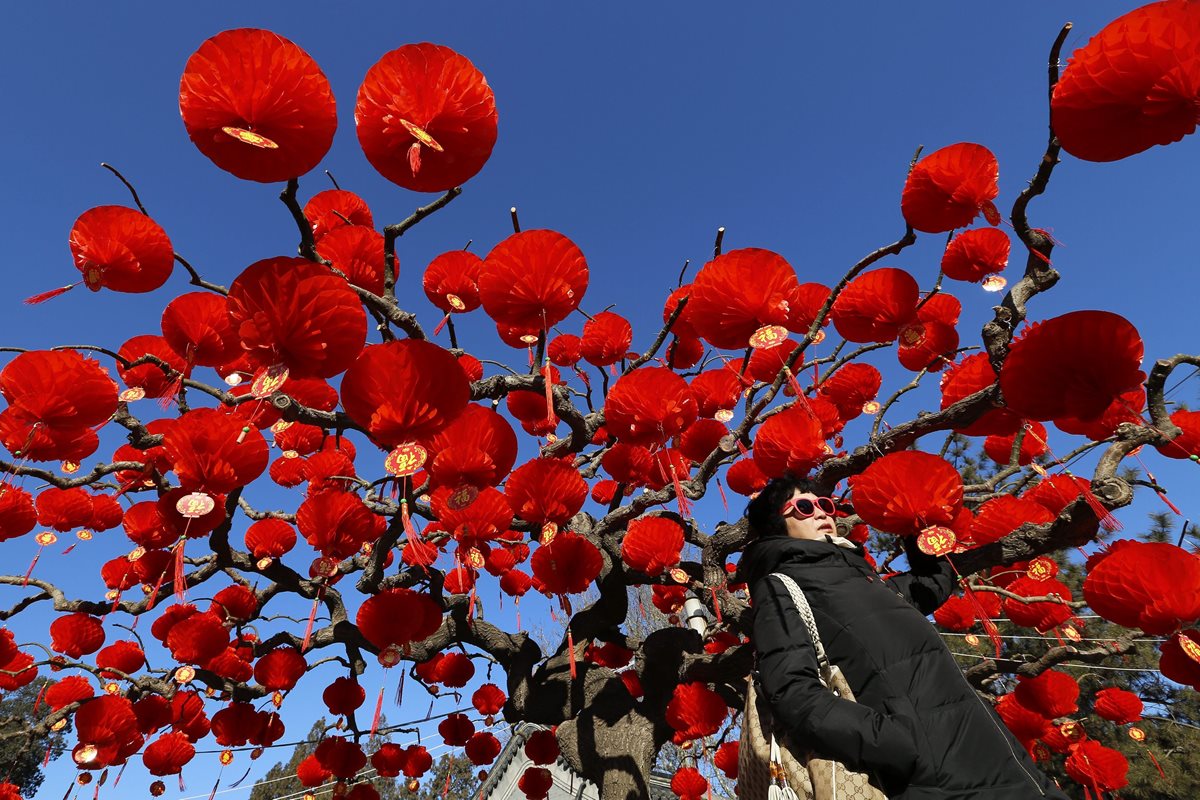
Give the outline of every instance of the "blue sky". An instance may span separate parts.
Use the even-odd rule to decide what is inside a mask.
[[[419,291],[420,272],[434,255],[472,241],[481,254],[510,232],[508,208],[517,205],[524,228],[551,227],[574,239],[588,258],[592,281],[582,308],[595,312],[611,304],[634,323],[635,347],[647,345],[659,326],[661,305],[686,258],[693,274],[710,254],[716,228],[726,226],[725,248],[765,247],[785,255],[803,279],[833,283],[857,258],[903,233],[898,199],[912,151],[972,140],[993,149],[1001,165],[999,206],[1004,212],[1035,170],[1046,141],[1046,53],[1063,22],[1075,21],[1063,56],[1135,3],[1106,1],[988,4],[928,0],[918,4],[781,4],[651,3],[583,9],[560,3],[488,4],[312,3],[21,5],[8,10],[9,39],[0,56],[6,123],[0,126],[7,190],[0,198],[6,285],[0,301],[0,344],[39,347],[68,342],[116,346],[134,334],[157,332],[162,307],[188,285],[181,271],[155,293],[135,296],[77,290],[39,307],[22,306],[20,298],[76,280],[65,241],[74,218],[92,205],[130,203],[124,188],[98,164],[106,160],[124,171],[177,248],[209,279],[225,284],[256,259],[295,252],[296,232],[274,186],[243,182],[215,168],[187,139],[177,111],[178,80],[186,59],[205,38],[230,27],[267,27],[295,41],[320,63],[337,95],[340,128],[322,167],[371,204],[378,226],[399,220],[434,197],[395,188],[374,172],[356,147],[353,101],[363,74],[382,54],[405,43],[433,40],[471,57],[495,89],[500,133],[492,159],[455,202],[405,236],[400,245],[400,296],[431,330],[439,316]],[[1197,141],[1188,140],[1113,164],[1090,164],[1065,156],[1046,195],[1032,205],[1031,220],[1063,242],[1054,257],[1064,279],[1032,305],[1031,320],[1089,307],[1118,311],[1139,326],[1149,359],[1195,349],[1194,298]],[[917,245],[883,264],[909,269],[926,289],[935,278],[944,236],[922,236]],[[1189,497],[1196,467],[1144,456],[1186,514],[1200,513]],[[479,313],[458,327],[467,349],[523,364],[525,355],[496,346],[492,325]],[[950,288],[964,303],[963,344],[978,343],[977,330],[990,313],[990,295],[961,283]],[[65,578],[93,562],[79,551],[38,568]],[[209,759],[186,770],[190,795],[208,791],[214,775]],[[1161,504],[1151,495],[1120,515],[1130,531]],[[893,413],[892,422],[937,402],[932,386]],[[60,796],[72,771],[54,764],[41,796]],[[331,186],[319,170],[300,180],[302,198]],[[409,699],[392,720],[425,715],[425,699]],[[19,541],[5,550],[22,570],[34,548]],[[877,362],[896,388],[901,375],[886,350]],[[137,792],[149,779],[132,767],[125,779]],[[1195,402],[1197,388],[1190,382],[1171,398]],[[702,512],[714,520],[728,515],[710,499]],[[90,552],[120,552],[115,536]],[[291,733],[307,731],[306,714],[297,714]],[[579,332],[578,314],[563,327]]]

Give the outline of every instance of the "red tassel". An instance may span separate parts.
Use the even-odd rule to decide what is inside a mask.
[[[77,546],[77,541],[68,546],[62,553],[63,557],[67,555]]]
[[[447,313],[434,329],[433,334],[435,336],[437,336],[450,319],[450,315],[451,314]]]
[[[567,632],[569,655],[569,665],[570,675],[573,681],[577,676],[577,669],[574,645],[573,633],[569,627]]]
[[[1148,756],[1159,773],[1162,778],[1166,779],[1167,777],[1161,766],[1156,758],[1148,747],[1146,750]]]
[[[676,472],[674,465],[672,464],[669,469],[673,486],[678,503],[680,515],[686,519],[690,514],[688,501],[683,492],[683,488]]]
[[[374,736],[378,728],[379,722],[381,718],[384,695],[384,689],[381,685],[374,712],[370,730],[370,736]]]
[[[1109,532],[1116,532],[1122,530],[1123,526],[1099,500],[1091,491],[1084,490],[1083,494],[1084,498],[1104,529]]]
[[[405,672],[401,670],[399,683],[396,691],[394,700],[396,705],[399,706],[402,704],[405,676]]]
[[[27,305],[37,305],[63,294],[80,284],[77,283],[61,287],[51,290],[26,298],[23,302]]]
[[[551,366],[548,360],[543,368],[543,372],[545,388],[545,396],[547,407],[547,425],[553,426],[557,426],[557,419],[554,408],[553,389]]]
[[[32,573],[40,558],[42,551],[42,547],[40,547],[31,562],[24,576],[22,583],[22,587],[27,586]]]
[[[420,142],[414,141],[409,148],[407,155],[410,168],[415,177],[421,168],[421,154],[420,150],[421,146]]]
[[[41,767],[45,768],[49,764],[51,756],[52,744],[49,744],[47,747]]]
[[[644,621],[647,619],[642,597],[639,592],[638,597],[638,604],[640,615]]]
[[[719,478],[717,478],[716,481],[723,504],[725,512],[729,512],[729,508],[726,495],[722,484]]]
[[[218,777],[209,796],[207,800],[214,800],[218,788],[220,784],[220,778]]]
[[[710,587],[716,621],[719,624],[723,624],[722,615],[715,587]]]
[[[451,784],[451,771],[447,769],[446,779],[444,787],[442,793],[442,797],[445,798],[448,796],[450,790]]]
[[[32,713],[36,714],[38,708],[43,700],[46,689],[49,684],[47,683],[43,683],[40,688],[32,708]]]
[[[175,595],[178,602],[183,603],[186,597],[186,583],[184,555],[184,545],[185,539],[180,539],[175,546],[175,562],[174,560],[175,572],[173,578]]]
[[[321,594],[321,590],[319,588],[318,595],[314,600],[307,623],[301,649],[302,653],[306,651],[310,644],[311,636],[314,626]]]
[[[520,632],[522,631],[521,625],[520,614],[520,597],[514,597],[514,604],[516,611],[516,619],[517,631]]]

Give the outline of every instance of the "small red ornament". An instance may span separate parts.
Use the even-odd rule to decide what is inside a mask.
[[[184,518],[195,519],[204,516],[212,511],[216,505],[212,497],[201,492],[192,492],[182,497],[176,504],[176,509]]]
[[[400,445],[390,452],[384,463],[385,469],[391,474],[397,477],[408,477],[414,475],[425,464],[428,454],[425,448],[418,444],[410,442]]]
[[[935,556],[941,556],[953,551],[957,539],[953,530],[940,526],[931,526],[921,531],[917,539],[918,548],[924,553]]]

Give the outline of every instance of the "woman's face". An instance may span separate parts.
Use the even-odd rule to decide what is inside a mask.
[[[786,506],[784,516],[789,538],[823,540],[825,535],[836,536],[837,532],[833,516],[818,506],[818,500],[823,501],[819,504],[828,506],[830,500],[811,493],[796,490],[792,496],[791,501],[810,501],[806,503],[799,503],[805,510],[812,508],[812,515],[806,517],[792,506]]]

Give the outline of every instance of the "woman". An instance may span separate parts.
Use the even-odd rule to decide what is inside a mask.
[[[1066,796],[1049,781],[991,708],[975,693],[927,617],[950,596],[957,581],[948,560],[922,554],[911,539],[906,542],[911,571],[882,580],[867,563],[861,547],[837,535],[833,502],[813,482],[785,477],[775,479],[748,505],[747,518],[754,539],[744,552],[742,570],[751,588],[754,609],[753,640],[757,652],[759,683],[771,706],[777,729],[796,743],[857,770],[875,775],[888,797],[906,800],[1066,800]],[[859,702],[839,699],[820,684],[814,647],[785,588],[778,579],[767,579],[772,572],[782,572],[794,579],[809,600],[828,659],[842,670]]]

